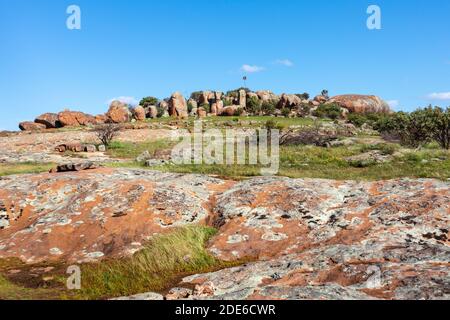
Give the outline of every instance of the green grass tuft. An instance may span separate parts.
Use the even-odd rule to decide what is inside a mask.
[[[146,292],[160,292],[168,288],[169,284],[176,285],[181,277],[189,274],[207,272],[230,266],[230,263],[221,262],[208,253],[205,247],[206,242],[216,233],[215,229],[198,226],[176,229],[169,234],[156,236],[145,248],[129,258],[117,259],[82,266],[82,289],[79,293],[78,298],[83,299],[99,299],[131,295]]]
[[[12,163],[0,164],[0,176],[5,176],[19,174],[40,173],[47,172],[55,165],[51,164],[45,163],[23,162],[25,163]]]

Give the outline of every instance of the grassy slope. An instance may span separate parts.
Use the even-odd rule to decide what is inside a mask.
[[[344,158],[364,153],[371,150],[379,150],[390,155],[401,148],[395,144],[387,144],[371,145],[360,143],[349,147],[345,146],[330,148],[326,148],[310,146],[284,146],[280,148],[280,166],[279,175],[294,178],[317,178],[341,180],[363,180],[370,181],[391,179],[404,177],[417,178],[435,178],[443,180],[450,179],[450,151],[435,149],[424,149],[420,151],[408,150],[402,155],[395,156],[392,161],[380,164],[374,164],[363,167],[355,166],[347,162]],[[168,172],[210,174],[226,178],[241,179],[246,177],[257,176],[261,175],[260,166],[242,165],[204,165],[167,165],[148,168]],[[130,162],[111,164],[109,166],[118,167],[145,168],[142,164],[133,161],[134,157],[130,157]]]

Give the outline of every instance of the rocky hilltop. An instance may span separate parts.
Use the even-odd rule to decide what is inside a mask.
[[[387,113],[391,112],[386,102],[376,96],[358,95],[340,95],[330,99],[326,91],[310,100],[309,94],[285,94],[277,95],[270,91],[261,91],[253,92],[247,89],[241,89],[225,93],[217,91],[202,91],[193,93],[188,100],[177,91],[170,97],[160,101],[155,98],[141,100],[141,105],[131,107],[120,101],[113,101],[105,114],[92,115],[77,111],[65,110],[59,113],[46,113],[39,116],[33,121],[26,121],[19,124],[20,129],[26,131],[35,131],[65,127],[90,126],[108,123],[126,123],[164,117],[186,118],[190,116],[195,117],[218,116],[253,115],[265,114],[266,115],[298,117],[312,116],[319,106],[333,105],[341,109],[342,119],[349,113]]]
[[[166,296],[172,299],[356,299],[450,299],[450,230],[450,183],[426,179],[415,180],[405,179],[375,182],[334,181],[313,179],[255,178],[240,182],[220,179],[199,175],[185,175],[142,170],[101,168],[82,172],[12,176],[0,179],[0,258],[17,257],[28,263],[43,261],[86,262],[131,255],[155,234],[168,232],[176,227],[194,224],[214,226],[220,232],[208,243],[208,250],[219,259],[230,261],[246,260],[254,262],[212,273],[195,275],[186,278]],[[163,297],[155,294],[146,294],[152,298]]]

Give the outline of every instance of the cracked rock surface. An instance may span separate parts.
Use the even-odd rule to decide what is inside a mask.
[[[450,182],[426,179],[406,179],[372,182],[337,181],[313,179],[255,178],[241,182],[227,181],[200,175],[184,175],[141,170],[101,168],[82,172],[12,176],[0,179],[0,258],[17,257],[28,263],[53,260],[83,262],[133,254],[140,249],[145,242],[156,234],[170,231],[174,227],[192,224],[206,224],[218,228],[219,232],[208,244],[208,250],[217,258],[228,261],[253,261],[238,267],[187,277],[166,297],[172,299],[450,299]]]

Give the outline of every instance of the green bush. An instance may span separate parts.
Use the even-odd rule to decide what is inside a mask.
[[[389,115],[378,113],[359,114],[357,113],[350,113],[347,118],[348,122],[351,123],[357,127],[361,127],[362,125],[367,124],[371,126],[376,129],[377,125],[378,122],[383,119],[387,117],[389,117]]]
[[[222,99],[224,107],[230,106],[233,105],[232,101],[228,100],[229,99],[224,99],[223,101]]]
[[[201,94],[202,96],[203,92],[204,91],[196,91],[192,93],[191,94],[190,98],[196,101],[198,101],[200,97]]]
[[[275,100],[270,100],[268,101],[264,101],[261,106],[261,110],[264,115],[273,115],[276,109],[277,103]]]
[[[281,110],[281,114],[286,118],[288,118],[290,116],[291,110],[288,108],[284,108]]]
[[[422,109],[420,109],[412,113],[399,112],[388,118],[383,119],[378,122],[378,130],[386,137],[400,140],[402,145],[413,147],[418,147],[423,145],[430,141],[430,129],[426,119],[426,115]]]
[[[420,147],[432,142],[436,142],[444,149],[450,149],[450,107],[445,110],[439,107],[432,107],[430,106],[424,109],[419,109],[411,113],[399,112],[391,116],[379,120],[377,124],[378,129],[383,135],[399,139],[403,145],[414,147]]]
[[[241,108],[236,109],[235,114],[234,112],[234,116],[242,116],[243,112],[244,114],[244,109],[240,107]]]
[[[210,113],[211,111],[211,106],[207,103],[203,103],[205,104],[201,104],[199,107],[204,109],[207,113]]]
[[[334,120],[338,119],[342,116],[341,108],[339,105],[335,104],[322,104],[314,111],[313,115],[320,118],[328,118]]]
[[[191,113],[194,108],[194,107],[191,102],[188,102],[187,106],[188,110],[188,113]]]
[[[311,106],[307,104],[301,104],[298,109],[300,116],[304,117],[310,115],[311,110]]]
[[[139,105],[145,108],[149,106],[155,106],[159,103],[159,99],[158,98],[149,96],[144,98],[140,101]]]
[[[450,149],[450,106],[445,110],[439,107],[432,108],[431,106],[425,110],[426,114],[427,114],[429,123],[428,126],[431,131],[431,138],[438,143],[444,149]]]
[[[247,104],[246,108],[249,113],[255,115],[259,115],[261,111],[261,103],[257,97],[248,97],[247,100]]]
[[[165,113],[165,109],[159,106],[157,106],[157,117],[159,118],[163,117],[164,113]]]
[[[302,94],[296,94],[296,96],[303,100],[308,100],[310,97],[309,93],[306,93],[306,92]]]

